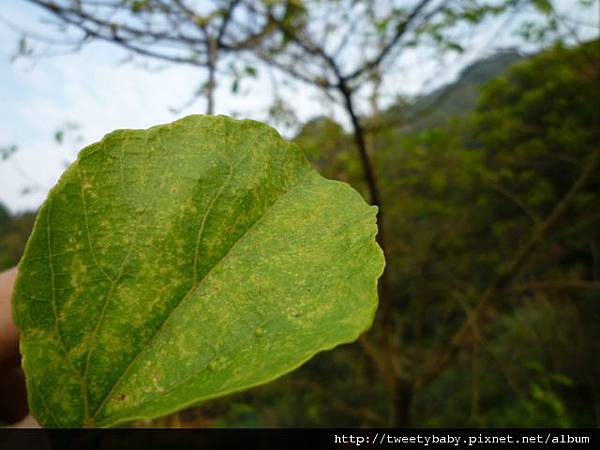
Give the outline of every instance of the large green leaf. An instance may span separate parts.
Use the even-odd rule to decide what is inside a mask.
[[[66,171],[41,208],[20,267],[14,298],[15,321],[22,331],[21,345],[32,413],[45,426],[109,426],[132,420],[158,417],[199,402],[270,381],[299,366],[316,353],[353,340],[371,325],[377,303],[377,281],[385,262],[376,241],[376,208],[367,205],[356,191],[345,184],[324,179],[310,167],[301,153],[269,127],[253,121],[237,121],[225,117],[191,116],[173,123],[144,130],[119,130],[81,151],[77,161]]]

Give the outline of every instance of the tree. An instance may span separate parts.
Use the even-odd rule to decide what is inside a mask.
[[[177,64],[192,65],[205,71],[207,79],[194,96],[207,96],[207,115],[214,112],[214,96],[216,85],[216,76],[221,60],[229,55],[252,49],[275,30],[274,20],[286,20],[295,11],[288,2],[280,9],[267,2],[250,2],[238,0],[217,0],[193,6],[183,0],[168,2],[157,0],[106,1],[52,0],[27,0],[46,10],[58,19],[59,28],[66,25],[78,32],[63,44],[77,49],[90,41],[97,40],[109,42],[138,55]]]
[[[15,266],[19,260],[28,237],[31,231],[35,217],[35,214],[29,212],[17,214],[11,214],[4,204],[0,203],[0,272]]]

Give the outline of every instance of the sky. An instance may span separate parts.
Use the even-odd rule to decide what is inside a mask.
[[[203,112],[205,106],[201,101],[176,115],[169,110],[185,104],[201,80],[201,74],[192,67],[172,67],[157,71],[148,71],[130,64],[121,64],[125,53],[109,44],[91,44],[78,53],[41,59],[37,61],[22,59],[11,62],[19,36],[4,23],[0,23],[0,140],[0,146],[17,145],[18,151],[6,161],[0,161],[0,200],[13,212],[37,208],[65,168],[65,162],[73,160],[79,147],[99,140],[103,135],[117,128],[145,128],[160,123],[170,122],[184,115]],[[267,108],[266,99],[258,95],[232,97],[224,85],[218,94],[216,113],[238,112],[241,116],[250,116],[250,112]],[[33,30],[41,15],[37,8],[22,1],[0,0],[2,18]],[[81,129],[67,135],[64,144],[59,146],[52,136],[68,122],[77,123]],[[32,188],[31,192],[23,195],[23,189]]]
[[[38,8],[21,0],[0,0],[0,148],[16,144],[18,151],[5,161],[0,161],[0,201],[14,213],[37,208],[67,165],[75,159],[78,149],[102,138],[106,133],[119,128],[143,128],[172,121],[188,114],[204,112],[205,106],[202,100],[175,114],[172,110],[186,104],[202,79],[202,74],[190,66],[156,66],[152,71],[134,64],[123,64],[125,52],[107,43],[92,43],[76,53],[37,59],[13,59],[19,36],[14,26],[33,31],[38,30],[44,15]],[[241,94],[232,94],[229,85],[219,85],[216,97],[216,113],[264,121],[271,98],[271,86],[267,75],[242,85]],[[406,54],[408,66],[421,68],[398,75],[391,89],[401,86],[401,93],[411,95],[436,87],[455,78],[460,69],[475,56],[483,56],[476,46],[470,55],[463,55],[439,76],[439,62],[414,54]],[[291,93],[296,114],[301,121],[325,114],[344,119],[339,110],[327,110],[322,98],[306,87],[293,84]],[[79,129],[68,131],[61,145],[54,138],[56,131],[65,128],[66,123],[76,123]],[[480,35],[481,42],[486,43],[486,34],[494,36],[495,30],[491,28]],[[500,47],[510,44],[509,38],[495,42]],[[289,137],[290,130],[279,129]]]

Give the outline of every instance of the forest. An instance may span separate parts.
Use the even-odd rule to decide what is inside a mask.
[[[552,1],[456,2],[401,2],[399,9],[377,6],[377,2],[212,2],[227,5],[216,14],[189,19],[187,3],[154,1],[106,2],[105,8],[129,8],[122,24],[104,22],[102,11],[74,7],[75,1],[33,1],[61,24],[86,33],[82,41],[102,40],[148,58],[161,59],[171,65],[196,63],[207,76],[194,101],[207,99],[205,113],[212,114],[219,100],[214,88],[233,79],[232,91],[266,65],[320,91],[348,115],[341,118],[324,111],[303,122],[296,118],[289,97],[276,98],[270,113],[273,125],[295,123],[292,139],[324,176],[349,183],[370,203],[380,206],[378,241],[386,256],[386,270],[379,282],[380,305],[374,326],[356,342],[318,355],[297,370],[273,382],[138,426],[265,427],[381,426],[458,427],[596,427],[600,425],[600,181],[600,39],[576,39],[577,29],[565,27]],[[404,48],[433,47],[443,54],[466,51],[458,32],[529,6],[540,17],[520,28],[523,41],[534,42],[526,51],[514,45],[473,60],[460,70],[455,80],[413,96],[398,96],[390,103],[377,102],[378,89],[394,84],[397,67],[391,63]],[[35,220],[36,211],[12,211],[0,204],[0,271],[17,265]],[[349,47],[347,59],[337,59],[344,51],[330,53],[327,40],[311,40],[321,32],[329,39],[328,18],[316,19],[328,6],[361,31],[360,41],[338,44]],[[239,51],[248,52],[257,62],[233,76],[219,73],[218,62]],[[184,61],[196,26],[209,45],[195,54],[196,61]],[[150,24],[157,14],[175,20],[178,32],[171,36]],[[248,7],[240,16],[260,25],[243,27],[233,20],[235,7]],[[375,53],[356,57],[356,47],[371,44]],[[581,7],[597,12],[598,2],[581,2]],[[262,23],[248,18],[265,13],[257,5],[269,13]],[[30,57],[28,49],[21,44],[21,57]],[[7,164],[13,156],[7,153],[0,164]],[[173,13],[179,3],[183,16]]]

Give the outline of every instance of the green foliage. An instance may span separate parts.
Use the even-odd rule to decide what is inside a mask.
[[[14,297],[14,318],[20,329],[31,411],[43,426],[109,426],[137,419],[152,419],[202,401],[262,384],[298,367],[318,352],[355,340],[372,322],[377,302],[377,279],[383,270],[384,258],[374,239],[376,208],[368,206],[350,186],[325,179],[311,169],[300,152],[269,128],[256,122],[209,116],[190,116],[177,122],[144,130],[124,130],[111,133],[100,142],[85,148],[50,193],[40,212],[20,266]]]
[[[4,146],[0,146],[0,159],[1,161],[5,161],[9,159],[17,150],[17,146],[13,144],[13,145]]]
[[[486,152],[487,164],[492,172],[489,178],[496,186],[509,187],[511,192],[503,203],[498,204],[504,211],[521,209],[530,220],[537,221],[546,215],[571,186],[600,140],[600,132],[596,105],[600,103],[600,92],[597,88],[600,79],[597,63],[600,52],[600,41],[594,41],[571,50],[560,46],[543,53],[530,61],[516,65],[510,73],[491,82],[482,93],[482,99],[474,119],[474,133],[475,145]],[[592,224],[599,224],[600,214],[591,206],[597,198],[598,182],[579,194],[570,213],[570,219],[555,236],[556,244],[562,246],[562,252],[583,251],[593,237]],[[514,232],[521,234],[524,228],[513,221]]]
[[[0,202],[0,272],[15,266],[18,262],[21,256],[34,222],[35,214],[31,213],[23,213],[11,216],[8,210]]]
[[[305,124],[301,131],[296,137],[295,141],[302,149],[311,162],[316,165],[328,176],[348,182],[355,186],[361,186],[361,168],[355,154],[352,150],[352,141],[344,132],[343,128],[335,122],[326,118],[317,118]]]
[[[441,349],[466,310],[476,304],[502,268],[531,233],[533,228],[548,216],[573,185],[599,143],[598,114],[600,74],[598,68],[600,42],[594,41],[575,48],[556,47],[518,64],[484,87],[477,111],[468,120],[451,120],[441,130],[421,132],[412,138],[404,137],[398,172],[393,173],[399,188],[389,190],[388,204],[394,205],[388,217],[403,252],[416,258],[416,263],[395,254],[388,258],[389,267],[408,307],[407,334],[433,352]],[[597,371],[597,362],[587,357],[594,352],[591,342],[580,338],[580,329],[595,319],[580,312],[585,299],[596,291],[599,218],[598,208],[600,187],[597,179],[575,197],[566,221],[562,221],[520,277],[512,281],[513,287],[503,294],[489,320],[498,321],[498,326],[482,351],[466,358],[471,364],[450,371],[417,401],[417,415],[426,414],[445,392],[453,392],[442,416],[424,416],[426,424],[533,426],[593,425],[595,404],[587,398],[598,391],[598,382],[587,374]],[[544,361],[532,374],[522,370],[530,360]],[[392,159],[382,161],[381,168],[393,167]],[[460,418],[453,409],[472,412]],[[570,380],[572,388],[558,380]]]

